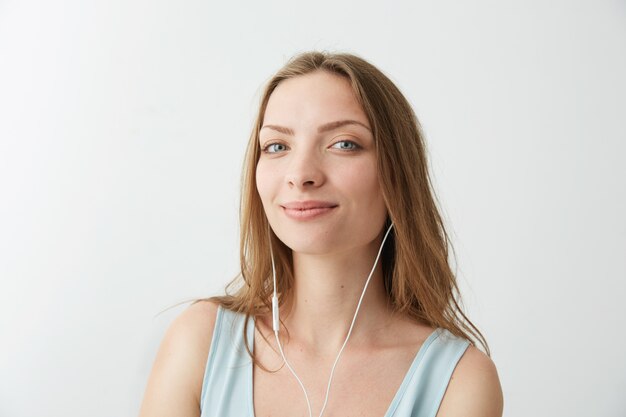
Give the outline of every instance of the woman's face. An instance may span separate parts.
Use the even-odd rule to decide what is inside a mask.
[[[256,171],[256,185],[269,222],[276,235],[296,253],[324,254],[348,250],[372,243],[381,232],[386,218],[386,209],[378,180],[374,140],[366,115],[356,99],[348,80],[325,71],[316,72],[288,79],[280,83],[270,96],[260,133],[261,154]]]

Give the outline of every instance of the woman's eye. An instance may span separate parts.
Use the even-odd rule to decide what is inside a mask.
[[[287,148],[284,144],[278,143],[272,143],[267,145],[263,148],[263,152],[270,153],[275,153],[283,151],[287,149]]]
[[[349,151],[355,150],[359,148],[359,145],[352,141],[346,140],[341,140],[332,145],[333,148],[338,149]]]

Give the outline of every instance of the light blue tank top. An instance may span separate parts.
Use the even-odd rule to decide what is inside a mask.
[[[252,362],[245,347],[243,335],[245,316],[220,307],[218,308],[212,341],[204,375],[201,398],[201,417],[254,417],[253,402],[253,373]],[[469,344],[467,340],[459,338],[442,328],[437,328],[422,344],[392,401],[384,417],[435,417],[453,371]],[[254,333],[254,321],[251,317],[246,330],[249,346],[253,349]]]

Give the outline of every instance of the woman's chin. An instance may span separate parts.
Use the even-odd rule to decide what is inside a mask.
[[[299,241],[297,242],[285,242],[288,247],[292,250],[293,254],[304,255],[313,255],[317,256],[326,255],[330,254],[339,250],[336,246],[328,242],[328,244],[324,244],[324,242],[303,242]]]

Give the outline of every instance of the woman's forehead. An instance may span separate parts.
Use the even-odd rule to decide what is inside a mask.
[[[281,82],[271,94],[264,115],[264,124],[283,124],[289,122],[293,123],[313,118],[317,123],[326,123],[338,120],[354,119],[364,124],[369,125],[365,114],[353,91],[349,81],[344,77],[329,73],[325,71],[316,72],[291,78]]]

